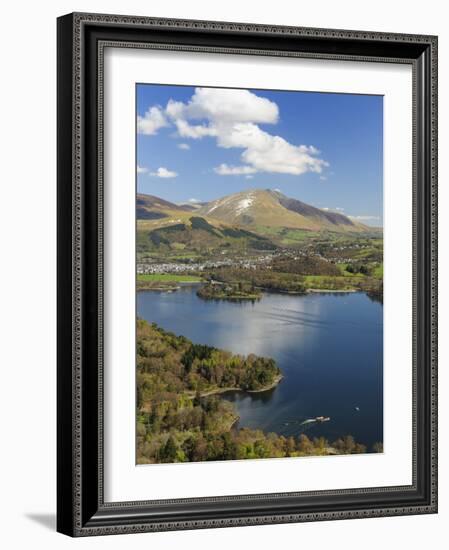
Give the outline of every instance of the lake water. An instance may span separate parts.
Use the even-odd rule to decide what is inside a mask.
[[[248,302],[204,301],[196,296],[197,286],[184,286],[174,293],[139,292],[137,298],[138,316],[197,343],[207,344],[241,354],[253,353],[274,358],[285,376],[277,388],[261,393],[228,392],[222,396],[234,403],[240,416],[239,426],[257,428],[286,435],[297,435],[302,432],[312,437],[324,436],[332,441],[340,436],[351,434],[359,442],[371,447],[373,443],[383,440],[383,306],[363,293],[341,294],[313,294],[302,296],[275,294],[264,294],[261,300],[254,303]],[[301,424],[306,420],[318,416],[330,416],[330,422]]]

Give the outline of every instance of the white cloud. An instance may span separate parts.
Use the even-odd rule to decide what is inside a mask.
[[[258,172],[280,173],[298,175],[308,172],[315,172],[320,173],[327,163],[315,156],[319,153],[313,146],[300,145],[296,146],[291,144],[281,137],[269,134],[253,123],[237,123],[220,132],[217,138],[218,145],[226,148],[235,147],[244,149],[241,158],[244,162]]]
[[[321,210],[335,212],[343,212],[344,210],[344,208],[340,207],[322,207]]]
[[[354,219],[362,221],[379,220],[380,218],[379,216],[365,215],[359,215],[353,216],[349,215],[348,217],[352,219]]]
[[[159,167],[156,172],[151,172],[150,175],[155,177],[164,178],[174,178],[178,176],[178,175],[175,171],[171,171],[164,167]]]
[[[307,172],[313,172],[320,173],[328,163],[318,157],[319,152],[315,147],[303,145],[296,146],[291,144],[282,137],[270,134],[253,123],[237,123],[229,125],[221,125],[216,127],[217,146],[225,148],[238,148],[243,149],[241,157],[247,168],[252,168],[253,172],[281,173],[285,174],[300,175]]]
[[[250,166],[230,166],[224,163],[213,169],[219,175],[227,176],[228,175],[249,175],[253,174],[258,171]]]
[[[189,200],[188,198],[188,202],[193,204],[201,202],[199,199],[194,198],[190,198]]]
[[[245,175],[260,172],[300,175],[309,172],[322,173],[323,168],[330,165],[319,157],[320,151],[311,145],[293,145],[280,136],[271,134],[260,128],[259,124],[276,124],[279,119],[279,110],[276,103],[246,90],[207,88],[197,88],[188,102],[169,100],[163,114],[158,106],[151,108],[145,116],[148,120],[147,129],[155,133],[155,126],[167,125],[168,121],[175,126],[180,137],[191,139],[215,138],[219,148],[240,148],[243,166],[229,166],[222,164],[214,169],[219,175]]]
[[[184,103],[170,100],[167,105],[166,111],[168,115],[174,119],[195,120],[206,119],[214,123],[228,123],[243,122],[266,123],[274,124],[278,121],[279,111],[275,103],[265,98],[260,97],[247,90],[208,88],[197,88],[188,103]]]
[[[162,110],[159,106],[150,107],[143,117],[141,116],[137,116],[137,129],[139,134],[151,135],[155,135],[160,128],[168,126],[169,124]]]
[[[195,139],[200,139],[207,136],[211,136],[212,137],[217,135],[216,129],[213,127],[202,125],[190,125],[186,120],[182,119],[177,119],[173,121],[177,127],[178,133],[181,137]]]
[[[178,146],[179,149],[184,150],[188,150],[190,149],[190,145],[186,143],[179,143]]]
[[[254,177],[253,175],[249,174],[245,176],[245,179],[253,179]]]
[[[146,173],[148,172],[148,168],[139,166],[138,164],[137,166],[137,173],[140,174]]]

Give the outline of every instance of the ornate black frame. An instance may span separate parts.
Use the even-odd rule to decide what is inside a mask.
[[[433,36],[411,35],[184,20],[77,13],[58,18],[58,467],[57,530],[72,536],[79,536],[291,522],[427,513],[437,513],[437,127],[437,38]],[[102,51],[107,44],[122,47],[145,47],[255,55],[290,56],[366,61],[407,63],[413,66],[413,189],[414,193],[413,332],[413,425],[413,484],[409,486],[298,493],[269,494],[104,504],[102,470],[102,284]]]

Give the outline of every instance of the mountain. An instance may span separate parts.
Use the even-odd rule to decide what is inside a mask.
[[[373,233],[376,229],[364,225],[341,214],[322,210],[295,199],[290,198],[277,191],[256,189],[230,195],[192,208],[189,204],[179,205],[151,195],[138,194],[136,203],[137,221],[137,250],[139,258],[151,254],[164,255],[173,253],[183,257],[202,256],[210,254],[231,254],[251,251],[263,251],[274,250],[278,247],[295,247],[308,237],[313,237],[322,231],[338,235]]]
[[[155,220],[165,218],[174,212],[184,212],[191,211],[186,204],[180,206],[155,196],[143,194],[137,194],[136,203],[136,215],[138,220]]]
[[[353,220],[343,214],[321,210],[296,199],[290,198],[277,191],[271,190],[254,189],[229,195],[208,203],[196,211],[196,215],[201,215],[231,224],[247,227],[253,230],[265,232],[267,228],[297,229],[311,231],[328,231],[342,233],[353,232],[357,233],[372,231],[371,228]]]
[[[193,212],[198,210],[206,204],[208,204],[204,202],[197,202],[193,203],[184,203],[179,206],[183,208],[184,209]]]
[[[219,253],[226,254],[230,252],[265,251],[277,248],[268,238],[242,228],[234,227],[212,220],[208,220],[203,217],[190,214],[177,219],[160,220],[159,225],[153,221],[138,220],[137,231],[137,251],[139,257],[156,252],[161,253],[175,252],[182,255],[183,252],[201,256],[206,253]]]
[[[257,251],[272,250],[276,248],[269,238],[235,225],[196,214],[205,205],[199,205],[197,209],[188,204],[179,205],[151,195],[138,194],[136,202],[137,228],[137,248],[138,256],[155,253],[163,254],[171,252],[181,254],[203,255],[205,253],[226,253],[252,250]]]

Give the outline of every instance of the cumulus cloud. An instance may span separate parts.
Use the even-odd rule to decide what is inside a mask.
[[[137,173],[140,174],[146,173],[148,172],[148,168],[139,166],[138,164],[137,166]]]
[[[159,106],[150,107],[143,117],[139,115],[137,118],[137,130],[139,134],[151,135],[155,135],[160,128],[168,126],[169,124],[163,111]]]
[[[174,178],[178,176],[178,175],[175,171],[171,171],[164,167],[159,167],[155,172],[151,172],[150,175],[155,177],[164,178]]]
[[[257,170],[250,166],[230,166],[224,163],[213,169],[217,174],[225,176],[226,175],[244,175],[253,174],[257,172]]]
[[[308,172],[315,172],[320,173],[327,163],[318,157],[319,152],[312,146],[301,145],[297,146],[291,144],[282,137],[269,134],[253,123],[237,123],[228,128],[217,137],[218,146],[228,148],[232,147],[244,149],[241,155],[241,160],[258,172],[279,173],[298,175]]]
[[[275,103],[246,90],[210,88],[196,88],[192,98],[186,103],[170,100],[167,105],[166,113],[174,119],[195,120],[205,119],[214,124],[242,122],[269,123],[273,124],[278,121],[279,111]]]
[[[190,149],[190,145],[186,143],[179,143],[178,146],[179,149],[184,150],[188,150]]]
[[[242,166],[229,166],[222,164],[214,169],[216,173],[222,175],[246,175],[258,172],[299,175],[309,172],[321,173],[328,163],[320,157],[320,151],[311,145],[293,144],[280,136],[267,132],[258,125],[263,124],[275,125],[279,120],[279,108],[275,102],[246,90],[207,88],[197,88],[188,102],[169,100],[164,111],[157,107],[150,108],[145,116],[148,133],[155,133],[157,129],[170,123],[176,128],[179,137],[199,140],[207,137],[215,138],[219,148],[233,148],[242,150],[241,155]]]
[[[192,125],[184,119],[175,119],[174,123],[176,126],[179,136],[186,138],[196,139],[200,139],[208,136],[212,137],[217,135],[216,129],[205,125]]]

